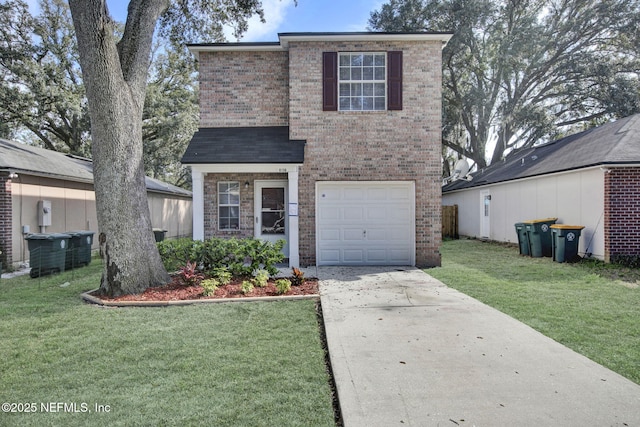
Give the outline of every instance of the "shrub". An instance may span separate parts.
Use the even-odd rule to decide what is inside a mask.
[[[254,290],[254,286],[252,281],[248,280],[246,280],[242,282],[241,289],[242,293],[246,295]]]
[[[230,273],[226,267],[217,267],[219,268],[214,268],[212,272],[211,273],[221,284],[225,285],[230,283],[232,278],[232,274]]]
[[[300,270],[297,268],[293,267],[292,270],[293,275],[292,278],[292,282],[294,286],[299,286],[303,284],[304,282],[304,273]]]
[[[634,268],[640,268],[640,255],[634,254],[629,255],[627,254],[616,254],[611,256],[611,263],[625,267]]]
[[[200,247],[204,244],[200,241],[196,241],[186,238],[177,239],[166,240],[157,243],[157,247],[166,270],[171,272],[176,271],[190,260],[199,260]]]
[[[287,279],[279,279],[277,280],[276,280],[275,284],[278,294],[284,294],[288,292],[291,288],[291,281]]]
[[[193,286],[197,285],[204,279],[204,275],[200,273],[197,269],[197,265],[195,262],[191,262],[187,261],[186,265],[180,268],[179,274],[183,281],[186,286]]]
[[[276,264],[282,261],[284,257],[282,250],[286,242],[283,240],[273,243],[252,238],[242,239],[234,239],[212,238],[203,242],[186,239],[180,239],[168,240],[158,243],[158,249],[166,269],[173,272],[190,260],[193,260],[206,271],[214,271],[219,268],[224,268],[234,276],[251,276],[254,271],[264,269],[271,275],[278,274]]]
[[[201,285],[204,290],[203,294],[206,296],[213,296],[220,283],[217,279],[212,278],[201,281]]]
[[[256,286],[261,287],[266,287],[270,276],[268,272],[265,270],[258,270],[254,272],[254,279]]]

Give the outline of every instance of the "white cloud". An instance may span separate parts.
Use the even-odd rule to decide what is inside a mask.
[[[278,29],[284,20],[288,9],[294,6],[294,0],[263,0],[262,5],[264,12],[265,23],[261,22],[258,16],[253,16],[249,21],[248,29],[240,41],[246,42],[261,41],[266,37],[269,39],[265,41],[277,41],[277,35]],[[231,27],[225,27],[225,35],[228,41],[235,41],[233,35],[233,31]]]

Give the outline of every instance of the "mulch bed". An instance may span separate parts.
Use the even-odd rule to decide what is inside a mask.
[[[272,279],[265,287],[259,287],[255,286],[253,291],[245,294],[241,289],[242,279],[235,279],[229,284],[219,286],[214,295],[208,296],[203,295],[204,290],[202,286],[185,286],[179,277],[175,276],[169,284],[162,286],[149,288],[141,294],[135,295],[125,295],[113,298],[99,295],[97,291],[91,292],[90,294],[103,300],[112,302],[129,301],[174,301],[191,300],[214,299],[260,297],[286,296],[307,295],[318,295],[318,280],[313,278],[305,279],[303,284],[296,286],[292,285],[290,291],[284,294],[279,294]]]

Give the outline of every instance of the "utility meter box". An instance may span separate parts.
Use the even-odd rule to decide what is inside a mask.
[[[52,222],[51,220],[52,210],[51,201],[45,200],[38,201],[38,226],[51,226]]]

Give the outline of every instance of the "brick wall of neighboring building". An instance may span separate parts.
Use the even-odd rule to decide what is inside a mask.
[[[12,198],[11,181],[8,177],[8,172],[0,172],[0,250],[3,254],[0,254],[0,261],[3,266],[3,270],[12,264]]]
[[[201,52],[199,62],[200,127],[237,127],[282,126],[288,125],[289,106],[288,101],[288,52],[264,52],[236,51],[234,52]]]
[[[611,261],[620,256],[640,256],[640,168],[626,167],[622,168],[612,168],[610,172],[605,174],[605,207],[604,211],[605,247],[605,261]]]
[[[416,266],[440,266],[441,222],[441,42],[359,42],[353,43],[289,42],[290,120],[290,138],[307,140],[304,164],[300,172],[299,210],[300,222],[300,265],[315,265],[315,181],[389,181],[396,180],[415,181],[416,195]],[[389,51],[403,51],[403,109],[399,111],[355,112],[322,111],[322,53],[326,51],[380,52]]]
[[[228,174],[207,174],[204,179],[204,219],[205,239],[213,237],[231,237],[242,238],[254,236],[254,180],[287,180],[287,174],[260,174],[230,173]],[[235,182],[240,182],[240,229],[231,231],[223,230],[218,230],[218,219],[217,211],[218,207],[217,186],[218,182]],[[249,182],[249,188],[245,188],[245,182]]]

